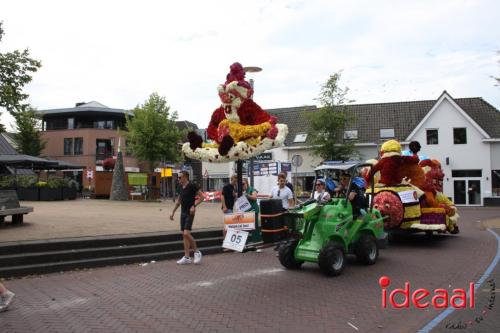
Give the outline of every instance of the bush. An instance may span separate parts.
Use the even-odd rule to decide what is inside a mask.
[[[49,188],[56,188],[69,187],[69,182],[67,178],[55,177],[50,177],[47,181],[47,182],[46,186]]]
[[[36,186],[39,187],[43,187],[47,186],[47,182],[43,181],[40,181],[36,183]]]
[[[15,183],[15,177],[10,175],[8,176],[3,176],[0,180],[0,188],[5,188],[14,187]]]
[[[17,186],[25,188],[34,187],[37,181],[37,177],[33,175],[19,175],[21,176],[17,176]]]

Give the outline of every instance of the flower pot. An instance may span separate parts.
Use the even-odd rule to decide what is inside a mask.
[[[75,200],[77,195],[77,192],[75,187],[64,187],[63,190],[63,199],[66,200]]]
[[[39,188],[37,187],[31,187],[25,188],[20,186],[17,190],[18,198],[19,200],[32,201],[38,201],[39,199]]]
[[[57,188],[41,187],[40,190],[40,201],[52,201],[63,200],[63,192],[62,188]]]

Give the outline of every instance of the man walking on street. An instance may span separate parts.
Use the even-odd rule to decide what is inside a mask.
[[[181,259],[177,261],[177,264],[189,264],[193,262],[190,257],[190,249],[194,250],[194,264],[198,264],[201,263],[202,256],[201,252],[197,249],[196,241],[191,234],[192,226],[195,214],[196,207],[203,201],[203,193],[197,186],[189,181],[189,173],[183,170],[180,174],[180,194],[173,211],[170,216],[170,220],[174,220],[174,214],[178,207],[181,206],[180,228],[183,235],[184,249],[184,255]],[[196,196],[198,196],[198,200],[196,200]]]

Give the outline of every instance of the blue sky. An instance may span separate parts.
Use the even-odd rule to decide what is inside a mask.
[[[238,60],[245,66],[260,66],[264,71],[247,76],[255,79],[255,101],[264,108],[288,107],[313,104],[321,86],[333,72],[344,70],[341,85],[350,87],[349,97],[359,103],[370,103],[437,99],[444,89],[454,97],[481,97],[500,110],[500,91],[491,76],[500,76],[500,26],[500,2],[496,1],[278,1],[113,1],[88,1],[84,2],[17,0],[2,2],[0,18],[4,23],[5,36],[0,46],[1,52],[29,47],[33,57],[41,60],[43,65],[26,90],[30,95],[30,102],[39,109],[70,107],[77,102],[94,100],[110,107],[129,109],[145,101],[150,93],[157,92],[166,98],[172,109],[178,111],[180,119],[191,121],[205,128],[212,112],[219,104],[216,88],[224,80],[230,64]],[[2,122],[8,126],[13,120],[3,114]]]

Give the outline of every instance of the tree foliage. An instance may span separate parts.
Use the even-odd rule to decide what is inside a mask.
[[[355,141],[344,139],[344,131],[355,121],[355,117],[350,113],[350,107],[345,103],[352,103],[353,101],[347,99],[349,88],[340,88],[339,83],[341,76],[341,71],[330,76],[326,83],[322,85],[317,101],[321,104],[318,111],[303,113],[308,118],[310,126],[308,132],[308,140],[313,146],[314,153],[326,160],[341,160],[345,161],[356,157],[359,155],[354,145]]]
[[[181,133],[176,125],[177,113],[175,112],[171,113],[165,98],[153,92],[144,104],[133,109],[133,117],[127,117],[127,125],[128,131],[125,135],[127,140],[127,147],[138,160],[148,163],[150,170],[153,170],[156,163],[161,160],[176,162],[180,155],[178,149],[178,144],[181,138]]]
[[[15,116],[16,113],[29,109],[29,104],[25,101],[29,95],[23,92],[23,87],[32,80],[32,73],[35,73],[41,66],[41,62],[37,60],[30,58],[28,48],[22,51],[16,50],[12,52],[0,52],[0,107],[4,107],[8,112]],[[2,22],[0,22],[0,42],[1,42],[4,32],[2,28]]]
[[[36,114],[35,109],[29,107],[22,111],[15,112],[15,118],[16,122],[15,127],[16,133],[14,137],[17,147],[18,152],[24,154],[34,156],[39,156],[46,145],[46,141],[42,140],[40,131],[41,125],[41,119]]]

